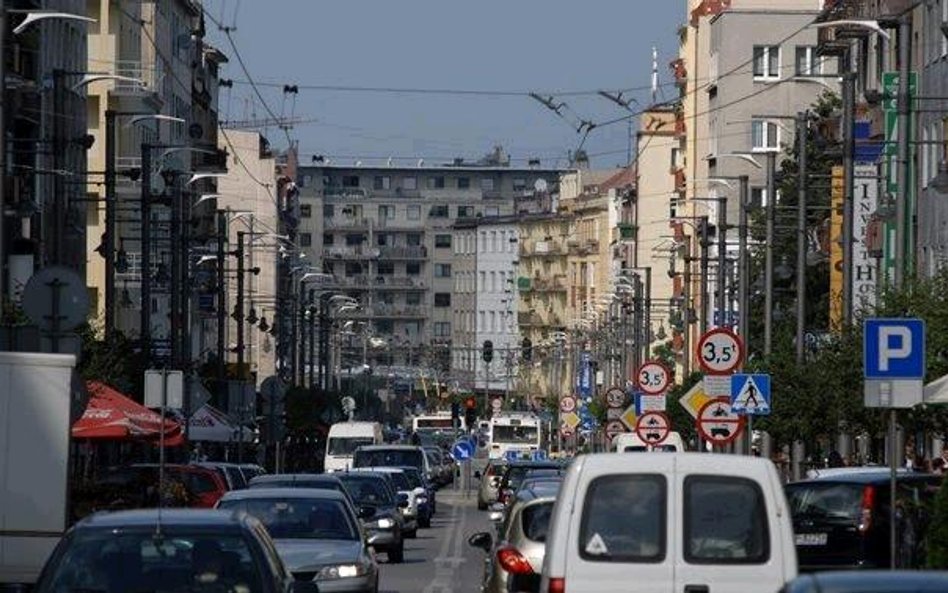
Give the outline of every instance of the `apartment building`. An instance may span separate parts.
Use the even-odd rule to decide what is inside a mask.
[[[944,194],[939,192],[932,183],[948,161],[948,69],[948,0],[939,0],[928,7],[918,10],[920,26],[920,82],[919,95],[923,97],[942,97],[937,100],[924,100],[921,104],[925,109],[919,114],[918,135],[922,143],[919,147],[920,161],[918,214],[919,260],[919,271],[924,275],[930,276],[948,263],[948,208],[945,204]]]
[[[451,376],[468,388],[499,393],[517,389],[521,347],[517,322],[518,302],[518,284],[515,278],[520,255],[519,240],[518,215],[459,220],[455,225],[454,242],[456,267],[454,275],[454,304]],[[492,342],[493,360],[489,365],[483,361],[483,348],[486,341]]]
[[[440,366],[446,372],[450,367],[455,304],[453,298],[455,265],[454,226],[459,219],[510,215],[532,203],[539,188],[545,191],[558,182],[559,170],[536,167],[516,168],[494,157],[474,164],[460,160],[443,166],[393,167],[348,166],[322,162],[300,167],[297,180],[300,186],[300,224],[298,242],[311,260],[334,278],[325,288],[354,296],[361,304],[359,315],[371,322],[375,335],[386,340],[388,347],[379,351],[377,363]]]

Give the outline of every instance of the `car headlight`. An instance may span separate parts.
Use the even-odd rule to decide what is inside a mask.
[[[317,579],[326,579],[349,578],[361,576],[367,574],[368,570],[367,566],[359,564],[344,564],[324,567],[317,574]]]
[[[419,496],[417,497],[416,498],[416,503],[419,504],[423,504],[428,502],[428,501],[427,497],[423,496]]]
[[[392,518],[381,518],[374,523],[378,528],[385,529],[389,529],[395,526],[395,522]]]

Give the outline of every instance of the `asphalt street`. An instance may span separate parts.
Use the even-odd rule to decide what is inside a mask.
[[[467,539],[470,535],[479,531],[493,530],[486,513],[476,510],[476,490],[472,490],[466,497],[464,490],[454,490],[450,486],[438,492],[438,508],[430,529],[420,529],[416,540],[406,540],[404,564],[387,564],[382,554],[380,591],[387,593],[405,593],[409,592],[430,593],[477,593],[480,589],[484,566],[485,552],[468,546]]]

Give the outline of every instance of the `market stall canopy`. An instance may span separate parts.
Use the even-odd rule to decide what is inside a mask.
[[[948,404],[948,374],[936,380],[931,382],[924,386],[923,397],[924,404]]]
[[[192,415],[188,423],[188,437],[190,441],[219,442],[237,442],[241,440],[241,433],[240,428],[228,415],[206,403]],[[243,431],[243,442],[253,442],[256,437],[256,430],[246,427]]]
[[[128,398],[115,389],[98,381],[88,381],[86,385],[89,395],[89,402],[82,416],[72,427],[72,437],[79,439],[103,439],[124,440],[128,439],[159,440],[163,425],[166,446],[177,446],[183,444],[184,440],[180,424],[167,419]]]

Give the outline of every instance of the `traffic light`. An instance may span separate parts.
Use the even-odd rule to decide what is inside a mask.
[[[460,405],[456,402],[451,403],[451,409],[452,427],[457,428],[461,425],[459,423],[460,417]]]
[[[465,420],[468,431],[473,428],[477,419],[476,400],[472,397],[468,397],[465,402]]]
[[[493,344],[491,340],[485,340],[483,343],[482,357],[485,363],[490,363],[493,359],[494,352],[493,349]]]
[[[528,338],[524,338],[522,342],[522,351],[521,356],[523,361],[528,362],[532,361],[532,341]]]

